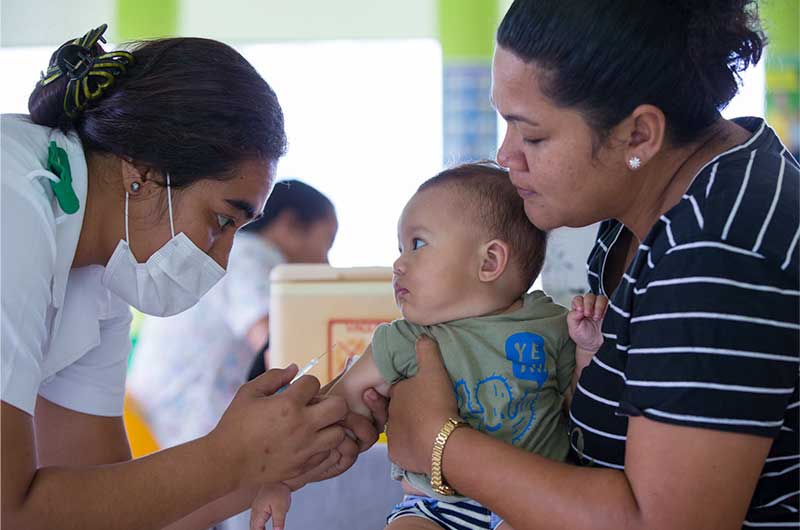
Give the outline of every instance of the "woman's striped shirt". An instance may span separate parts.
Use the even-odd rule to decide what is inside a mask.
[[[625,226],[614,220],[604,222],[587,264],[591,291],[609,295],[611,304],[603,324],[604,345],[581,375],[570,415],[570,439],[575,456],[584,464],[623,469],[628,415],[635,415],[666,423],[765,436],[774,440],[742,528],[799,528],[800,462],[798,433],[800,353],[800,271],[798,267],[800,175],[798,164],[762,119],[746,118],[736,122],[754,133],[748,141],[716,157],[699,172],[680,203],[665,214],[645,238],[614,293],[603,293],[603,276],[607,255]]]

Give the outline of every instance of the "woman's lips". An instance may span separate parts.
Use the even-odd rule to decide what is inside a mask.
[[[516,189],[518,194],[524,199],[527,199],[537,195],[536,192],[526,189],[517,187]]]

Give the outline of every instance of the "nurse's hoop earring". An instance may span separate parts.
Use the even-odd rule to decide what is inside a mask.
[[[138,182],[132,182],[130,188],[132,193],[134,193],[138,192],[141,186],[142,185]]]
[[[633,156],[628,160],[628,164],[631,170],[637,170],[641,165],[641,159],[637,156]]]

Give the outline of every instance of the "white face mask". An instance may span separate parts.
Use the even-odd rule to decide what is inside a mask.
[[[160,248],[144,263],[138,263],[129,246],[128,215],[128,192],[125,201],[125,240],[120,240],[105,269],[102,279],[103,285],[139,311],[152,316],[172,316],[194,306],[203,295],[224,276],[225,270],[207,254],[200,249],[182,232],[176,236],[174,230],[169,173],[167,175],[167,185],[170,227],[172,238]]]

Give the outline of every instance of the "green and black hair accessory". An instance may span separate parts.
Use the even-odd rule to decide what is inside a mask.
[[[105,90],[114,84],[115,78],[125,74],[129,66],[135,62],[134,56],[129,52],[120,50],[98,54],[103,49],[98,46],[98,41],[105,42],[103,35],[107,28],[107,23],[88,32],[82,37],[64,44],[54,53],[47,71],[43,73],[39,85],[45,86],[65,76],[69,79],[64,98],[64,110],[69,118],[74,119],[86,106],[90,101],[100,98]]]

